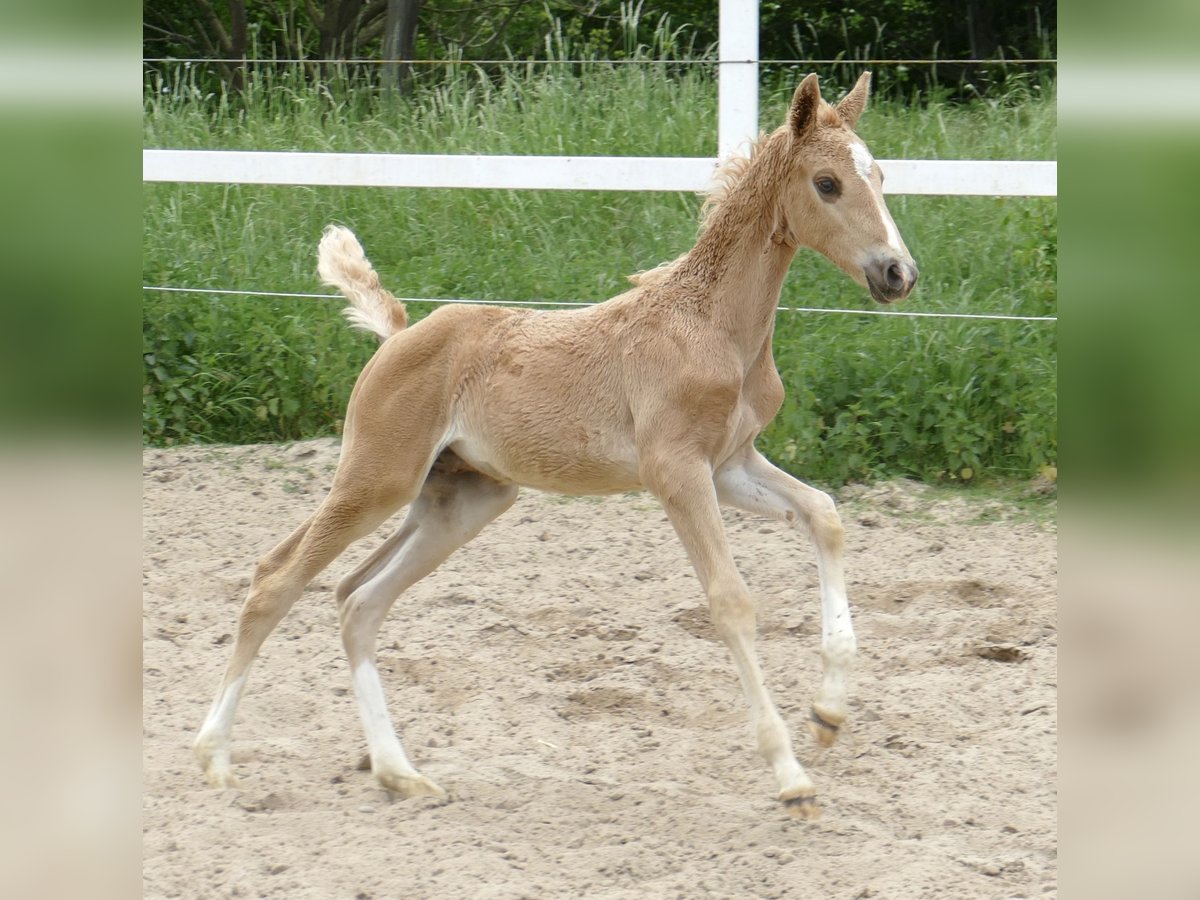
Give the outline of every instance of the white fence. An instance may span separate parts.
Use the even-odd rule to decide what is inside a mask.
[[[706,191],[718,161],[757,135],[759,126],[758,0],[720,0],[719,25],[718,108],[718,157],[511,156],[210,151],[143,149],[143,180],[147,182],[187,182],[348,186],[651,191]],[[1057,196],[1057,163],[1052,161],[879,160],[887,173],[886,192],[894,194],[933,194],[1013,196]]]
[[[759,134],[758,0],[721,0],[719,22],[718,99],[718,155],[714,157],[630,157],[386,154],[143,149],[143,181],[328,186],[702,192],[709,188],[717,162]],[[1023,196],[1057,196],[1057,165],[1055,161],[957,160],[879,160],[887,175],[885,193],[896,194]],[[801,308],[787,307],[780,311],[842,314],[1057,322],[1056,317]],[[270,297],[338,297],[334,295],[187,288],[143,285],[145,292],[173,292]],[[554,306],[585,305],[562,301],[506,300],[505,305]],[[456,298],[401,298],[413,302],[452,303],[502,302]]]
[[[702,191],[709,187],[717,158],[675,157],[508,156],[183,150],[143,149],[143,180],[151,182],[182,182],[391,187],[655,191]],[[879,160],[887,175],[885,192],[895,194],[984,195],[1003,196],[1056,196],[1056,162],[1042,161]]]

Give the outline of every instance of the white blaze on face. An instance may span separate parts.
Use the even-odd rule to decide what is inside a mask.
[[[852,155],[857,171],[864,180],[869,180],[874,162],[872,155],[864,144],[857,142],[853,142],[850,146]]]
[[[871,195],[874,199],[887,235],[888,246],[897,253],[902,253],[902,245],[898,231],[880,196],[876,195],[874,187],[871,183],[870,177],[873,170],[874,159],[866,145],[858,141],[852,141],[850,145],[851,153],[856,170],[866,183]]]

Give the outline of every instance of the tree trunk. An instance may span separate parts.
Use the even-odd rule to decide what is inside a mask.
[[[319,20],[313,16],[318,25],[319,37],[318,55],[323,59],[338,59],[343,57],[357,29],[359,14],[366,0],[326,0],[323,12]]]
[[[228,30],[214,7],[206,0],[199,0],[198,5],[207,20],[207,30],[201,25],[200,34],[212,53],[217,56],[232,60],[243,60],[247,49],[247,20],[245,0],[229,0],[230,23]],[[240,91],[244,87],[245,67],[237,62],[227,63],[218,64],[231,90]]]
[[[231,22],[230,33],[230,57],[239,60],[244,60],[248,49],[247,30],[247,17],[245,0],[229,0]],[[239,91],[243,90],[245,86],[246,69],[244,65],[235,64],[230,83],[234,90]]]
[[[383,38],[384,73],[384,83],[390,87],[402,91],[406,90],[410,82],[412,66],[408,63],[414,56],[418,19],[423,0],[388,0]]]
[[[994,56],[998,46],[994,24],[992,4],[989,0],[967,0],[967,14],[968,34],[971,57],[975,59],[988,59]]]

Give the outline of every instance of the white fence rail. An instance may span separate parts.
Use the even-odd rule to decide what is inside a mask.
[[[324,153],[145,149],[143,153],[143,181],[330,186],[650,191],[702,191],[708,189],[715,164],[757,135],[759,112],[758,79],[759,0],[721,0],[719,16],[718,157],[674,157],[518,156]],[[879,160],[887,175],[886,192],[896,194],[985,195],[999,196],[1057,196],[1057,162],[1050,161]]]
[[[652,191],[702,191],[709,188],[716,158],[684,157],[615,157],[432,155],[144,149],[143,154],[143,180],[147,182],[175,182],[394,187]],[[897,194],[986,195],[1001,196],[1056,196],[1056,162],[1014,161],[879,160],[887,176],[884,192]]]

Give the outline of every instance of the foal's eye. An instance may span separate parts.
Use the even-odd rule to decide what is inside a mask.
[[[814,179],[814,183],[820,193],[827,196],[833,196],[837,191],[837,184],[832,178],[823,176]]]

